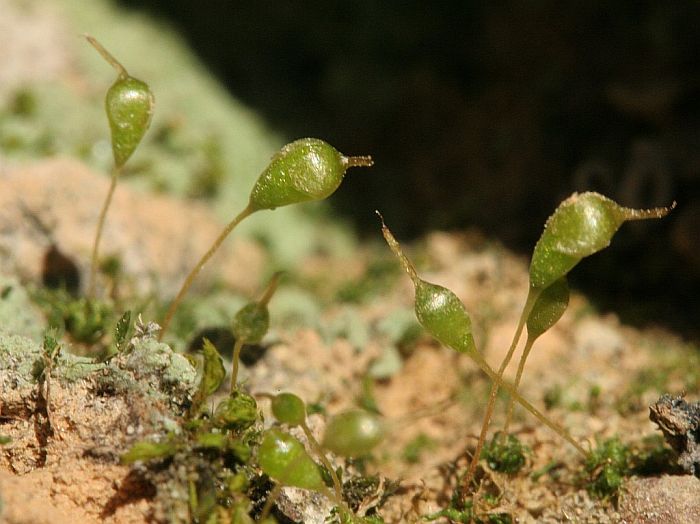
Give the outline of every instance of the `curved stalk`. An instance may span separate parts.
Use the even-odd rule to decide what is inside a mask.
[[[237,215],[224,229],[214,242],[210,248],[203,256],[187,276],[181,288],[166,313],[158,339],[161,342],[179,305],[199,273],[203,267],[214,254],[226,238],[241,221],[257,210],[249,204],[246,208]]]
[[[87,297],[91,299],[94,298],[95,288],[95,283],[97,271],[99,246],[103,230],[107,212],[115,191],[117,180],[122,167],[115,167],[112,170],[110,186],[106,197],[99,215],[97,227],[92,251],[91,260],[90,271],[87,289]]]
[[[532,337],[528,336],[523,352],[519,361],[515,380],[513,386],[516,391],[518,390],[524,367],[526,361],[533,346],[536,339]],[[504,426],[503,434],[508,434],[510,423],[511,422],[514,408],[514,401],[512,397],[509,401],[506,419]]]
[[[333,484],[336,504],[349,514],[351,514],[349,507],[344,502],[342,494],[342,485],[333,467],[320,444],[311,431],[306,422],[302,422],[301,427],[308,441],[321,462],[328,471],[331,477]]]
[[[240,353],[244,343],[242,339],[236,339],[233,349],[232,360],[231,383],[231,394],[236,390],[237,377],[239,368]]]

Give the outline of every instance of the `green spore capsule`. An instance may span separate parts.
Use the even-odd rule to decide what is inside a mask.
[[[623,207],[596,192],[575,193],[563,202],[559,206],[546,222],[544,231],[535,247],[530,267],[530,283],[533,288],[544,289],[566,274],[583,258],[599,251],[608,246],[614,234],[625,221],[665,217],[675,206],[675,202],[671,207],[640,210]]]
[[[251,192],[249,206],[252,210],[271,209],[291,204],[325,199],[338,189],[348,167],[368,167],[374,164],[370,156],[346,157],[325,141],[313,138],[303,138],[286,145],[273,157],[269,165],[260,176]]]
[[[326,489],[318,467],[308,454],[300,441],[291,435],[275,428],[264,431],[262,441],[257,451],[258,463],[264,473],[273,479],[287,486],[322,491]]]
[[[306,417],[306,409],[305,404],[301,398],[296,395],[289,393],[282,393],[272,397],[271,404],[272,413],[279,422],[288,424],[291,426],[299,426],[305,423]]]
[[[269,328],[269,312],[266,305],[255,302],[248,304],[237,312],[232,321],[232,330],[235,338],[246,344],[256,344],[260,342],[267,332]]]
[[[209,340],[205,338],[202,349],[203,357],[203,363],[201,377],[197,391],[193,398],[190,410],[193,414],[200,407],[209,396],[216,392],[225,378],[226,372],[223,361],[216,348]]]
[[[475,354],[477,352],[472,332],[471,320],[464,305],[454,293],[447,288],[427,282],[418,277],[415,269],[411,262],[403,252],[398,242],[385,224],[381,215],[377,212],[378,216],[382,219],[382,233],[391,250],[399,259],[402,266],[412,280],[415,290],[415,302],[414,307],[416,316],[419,322],[427,332],[441,343],[461,353]]]
[[[216,426],[223,429],[243,430],[253,425],[258,417],[257,403],[253,397],[245,393],[238,391],[234,391],[230,396],[219,403],[214,414],[213,421]]]
[[[86,35],[87,40],[118,73],[117,79],[108,90],[105,99],[105,106],[111,133],[111,139],[115,166],[120,169],[131,156],[147,131],[151,122],[155,100],[152,92],[146,83],[129,75],[126,69],[93,37]]]
[[[326,427],[322,444],[325,448],[336,454],[347,457],[357,457],[367,455],[386,437],[386,427],[381,418],[369,412],[361,410],[351,410],[332,417]]]
[[[566,310],[568,306],[570,293],[567,281],[565,277],[561,277],[539,294],[531,310],[526,322],[529,339],[534,340],[550,329],[559,320]]]

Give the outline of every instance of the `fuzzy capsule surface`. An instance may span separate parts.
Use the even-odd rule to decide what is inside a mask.
[[[114,160],[117,167],[123,166],[133,153],[148,129],[152,118],[154,105],[154,97],[148,85],[144,82],[129,76],[120,76],[110,88],[106,94],[105,105],[111,132],[111,137]]]
[[[463,304],[453,292],[446,288],[435,284],[429,283],[419,279],[415,284],[415,314],[420,324],[435,338],[444,345],[462,353],[475,353],[476,349],[472,333],[471,320]]]
[[[272,158],[270,163],[260,176],[251,192],[250,205],[254,210],[271,209],[291,204],[324,199],[332,194],[339,186],[349,165],[347,158],[323,140],[311,138],[303,138],[286,145]]]
[[[530,267],[530,283],[532,288],[544,289],[566,274],[583,258],[599,251],[608,246],[614,234],[625,221],[660,218],[668,214],[675,204],[668,208],[658,208],[643,210],[627,208],[619,205],[609,198],[594,192],[575,193],[560,204],[547,221],[543,232],[535,247]]]

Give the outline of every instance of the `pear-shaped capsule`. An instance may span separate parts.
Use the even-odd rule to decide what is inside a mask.
[[[415,284],[415,314],[420,324],[436,339],[444,345],[462,353],[472,353],[477,351],[472,333],[471,321],[464,305],[454,293],[448,289],[419,279]]]
[[[258,463],[264,473],[284,485],[320,491],[326,488],[317,465],[308,454],[300,441],[291,435],[276,428],[271,428],[263,433],[262,441],[257,451]]]
[[[464,305],[454,293],[445,287],[427,282],[419,278],[411,262],[401,249],[400,245],[382,219],[382,233],[388,245],[399,259],[402,266],[413,282],[415,291],[414,307],[416,316],[420,324],[436,339],[444,345],[462,353],[476,353],[476,347],[472,332],[471,320]]]
[[[259,177],[251,192],[249,206],[251,210],[272,209],[291,204],[324,199],[332,194],[339,186],[348,168],[373,165],[372,159],[368,156],[346,157],[325,141],[313,138],[303,138],[286,145],[274,156],[268,166]]]
[[[105,99],[105,107],[111,133],[111,141],[115,165],[118,169],[123,166],[133,153],[148,129],[152,118],[155,100],[152,92],[146,83],[129,75],[126,69],[96,40],[90,36],[85,36],[88,41],[118,73],[118,78],[108,90]]]
[[[152,119],[154,104],[154,97],[148,85],[144,82],[129,76],[124,78],[120,77],[108,90],[105,101],[105,105],[111,133],[111,140],[114,160],[117,167],[123,166],[133,153],[139,144],[149,127]]]
[[[544,289],[566,274],[583,258],[593,254],[608,246],[614,234],[625,221],[655,218],[660,218],[668,214],[675,204],[668,208],[657,208],[646,210],[639,210],[623,207],[598,193],[588,192],[574,194],[563,202],[559,206],[546,222],[544,231],[535,247],[530,267],[530,283],[533,288]]]
[[[305,404],[301,398],[296,395],[289,393],[280,393],[272,398],[271,405],[271,409],[273,414],[278,421],[294,426],[299,426],[305,424],[306,418],[306,409]]]
[[[386,437],[386,429],[383,420],[378,416],[363,410],[350,410],[334,416],[327,423],[322,444],[325,448],[339,455],[349,457],[357,457],[367,455]]]

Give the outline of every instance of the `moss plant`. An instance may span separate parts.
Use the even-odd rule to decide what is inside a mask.
[[[446,346],[470,357],[493,382],[501,386],[519,403],[543,424],[549,427],[572,445],[582,454],[587,454],[582,446],[565,431],[543,414],[525,399],[495,371],[491,367],[477,350],[471,330],[471,321],[462,302],[449,290],[441,286],[429,283],[419,278],[413,265],[405,254],[387,226],[382,221],[382,232],[388,244],[413,282],[415,289],[415,313],[420,323],[428,333]]]
[[[625,221],[663,218],[675,207],[675,201],[671,207],[640,210],[623,207],[598,193],[586,192],[576,193],[561,203],[547,221],[543,232],[534,249],[529,271],[530,288],[512,342],[498,370],[498,377],[501,378],[511,359],[526,323],[531,331],[518,367],[520,377],[527,357],[536,338],[554,325],[568,305],[568,289],[565,278],[569,271],[583,259],[607,247],[613,236]],[[500,382],[495,381],[492,386],[475,455],[470,468],[471,475],[475,470],[480,450],[484,443],[495,404]],[[509,424],[510,413],[505,424]]]
[[[503,386],[512,395],[506,422],[508,428],[512,410],[512,402],[518,401],[542,422],[554,430],[586,456],[585,450],[563,430],[522,400],[517,391],[526,359],[536,339],[554,325],[567,308],[569,295],[565,276],[581,259],[605,248],[621,225],[627,221],[663,217],[674,207],[639,210],[626,208],[597,193],[588,192],[573,195],[562,203],[548,220],[543,233],[535,247],[530,267],[530,288],[511,345],[497,372],[493,372],[476,348],[469,317],[463,305],[452,292],[440,286],[426,282],[418,277],[414,267],[402,251],[398,243],[382,220],[382,233],[391,249],[396,255],[415,286],[415,313],[420,323],[434,337],[443,344],[469,356],[492,378],[492,386],[478,442],[465,479],[464,493],[468,492],[485,441],[499,388]],[[515,386],[507,386],[502,378],[526,325],[528,329],[528,339],[518,367]]]
[[[615,500],[622,485],[625,476],[632,471],[632,458],[630,447],[624,444],[617,438],[611,438],[599,443],[586,459],[584,467],[587,474],[586,489],[594,496],[601,499],[610,499]]]
[[[273,157],[270,163],[259,177],[250,193],[248,205],[229,223],[215,240],[210,248],[201,258],[188,275],[168,310],[163,321],[160,340],[164,335],[179,305],[201,270],[239,223],[252,214],[261,210],[271,210],[287,205],[324,199],[331,195],[339,186],[347,170],[352,167],[368,167],[374,164],[370,156],[344,156],[330,145],[322,140],[311,138],[303,138],[286,145]]]
[[[147,84],[129,75],[126,69],[92,36],[84,35],[87,40],[117,72],[118,77],[106,93],[105,107],[111,132],[111,139],[114,161],[110,186],[99,216],[93,247],[87,293],[88,297],[93,297],[98,261],[99,246],[107,211],[111,202],[119,175],[124,165],[133,153],[150,126],[154,105],[154,96]]]
[[[526,463],[526,455],[529,451],[527,447],[522,445],[518,438],[513,435],[508,434],[504,436],[500,433],[496,433],[490,442],[485,445],[482,451],[482,455],[491,469],[502,473],[513,474],[519,472]]]

